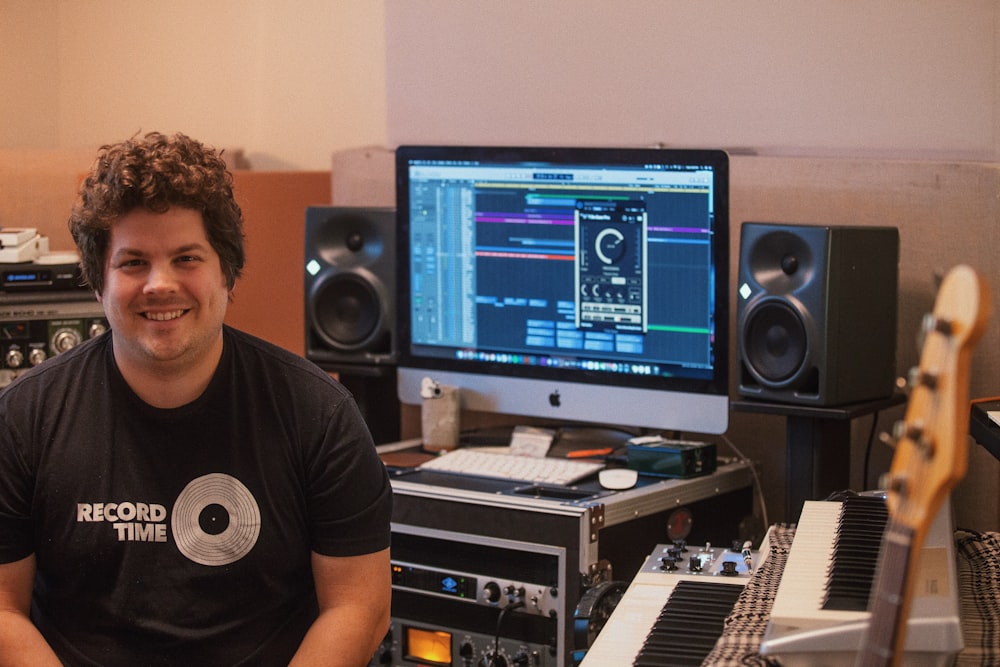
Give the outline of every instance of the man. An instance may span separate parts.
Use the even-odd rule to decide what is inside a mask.
[[[81,254],[83,274],[104,307],[111,331],[50,360],[12,383],[0,396],[0,665],[365,665],[387,630],[390,598],[389,533],[391,487],[357,407],[345,389],[320,370],[292,354],[222,324],[244,261],[242,217],[231,190],[232,179],[218,153],[183,135],[151,134],[102,148],[70,216],[70,227]]]

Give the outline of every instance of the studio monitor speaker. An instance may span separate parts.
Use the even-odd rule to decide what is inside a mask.
[[[305,253],[305,303],[306,357],[326,369],[341,372],[364,372],[369,369],[392,365],[396,362],[395,317],[395,211],[390,208],[370,208],[315,206],[306,208]]]
[[[744,397],[784,403],[829,407],[890,397],[895,387],[899,240],[896,227],[822,226],[749,222],[742,224],[737,289],[737,357],[738,393]]]

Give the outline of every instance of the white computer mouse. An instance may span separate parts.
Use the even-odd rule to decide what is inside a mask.
[[[638,474],[636,470],[625,468],[610,468],[599,471],[599,482],[601,486],[607,489],[618,490],[629,489],[636,485]]]

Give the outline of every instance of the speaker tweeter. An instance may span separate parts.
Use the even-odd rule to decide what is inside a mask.
[[[892,227],[820,226],[748,222],[742,224],[737,295],[737,354],[738,392],[741,396],[771,401],[827,407],[889,397],[895,387],[899,241],[898,230]]]

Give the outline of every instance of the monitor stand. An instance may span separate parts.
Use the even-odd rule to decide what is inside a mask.
[[[732,401],[734,411],[764,414],[782,415],[786,417],[786,493],[785,516],[787,521],[796,522],[805,500],[819,500],[850,487],[851,423],[853,419],[904,403],[907,395],[898,393],[887,398],[828,408],[813,407],[752,400]]]
[[[398,399],[395,367],[365,367],[354,370],[342,364],[336,371],[340,382],[353,394],[376,445],[400,441],[400,428],[401,418],[400,403]]]

